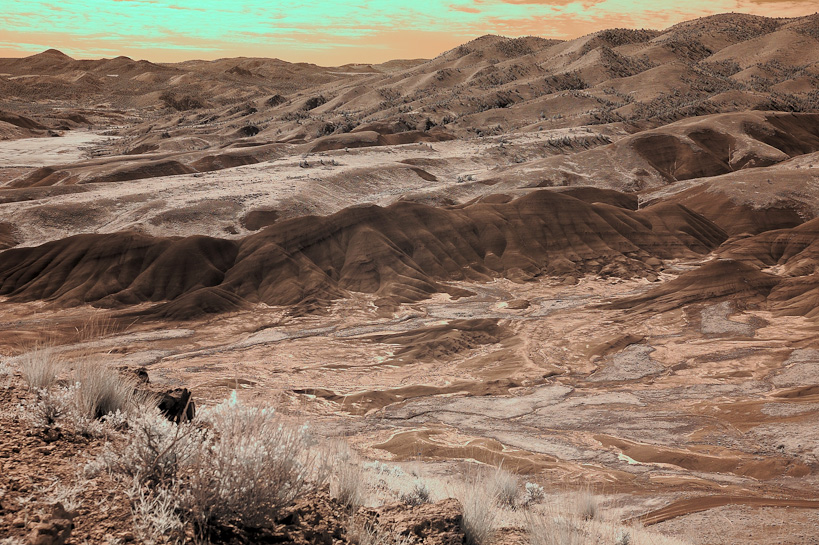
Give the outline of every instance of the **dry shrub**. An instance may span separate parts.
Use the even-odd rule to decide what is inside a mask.
[[[207,435],[186,484],[187,492],[184,506],[200,528],[215,522],[231,522],[253,527],[267,526],[282,509],[304,494],[314,491],[325,476],[315,475],[314,470],[321,463],[321,451],[317,449],[307,427],[290,425],[276,415],[271,408],[243,407],[237,402],[234,394],[232,399],[204,412],[203,417],[212,427],[212,433]]]
[[[184,525],[178,513],[178,504],[169,490],[159,489],[152,493],[147,490],[136,481],[133,487],[128,491],[131,501],[131,510],[134,533],[140,543],[148,545],[182,542]]]
[[[525,493],[522,502],[523,506],[529,506],[533,504],[542,502],[545,498],[545,492],[542,486],[528,481],[525,485]]]
[[[182,470],[196,463],[207,440],[207,430],[193,423],[173,424],[161,415],[157,409],[147,410],[129,421],[127,443],[124,448],[116,448],[108,443],[98,462],[113,473],[123,475],[156,489],[168,488],[180,480]]]
[[[283,508],[291,505],[296,498],[313,492],[326,481],[323,453],[316,447],[307,427],[291,425],[268,408],[245,407],[239,404],[234,394],[230,400],[202,411],[194,421],[177,425],[166,420],[156,411],[147,412],[130,423],[125,449],[108,447],[92,471],[106,468],[115,474],[134,479],[149,490],[148,500],[153,501],[166,491],[178,499],[178,510],[183,519],[193,524],[199,536],[206,538],[215,525],[233,524],[245,527],[269,527]]]
[[[57,389],[38,389],[36,392],[36,397],[34,401],[26,405],[25,415],[29,422],[37,429],[41,431],[57,427],[62,420],[73,411],[75,388],[59,388]]]
[[[431,501],[431,493],[426,483],[418,477],[413,482],[412,486],[409,491],[404,492],[400,494],[401,501],[411,506],[416,506],[428,503]]]
[[[57,356],[52,348],[40,346],[13,359],[19,367],[22,376],[30,389],[35,390],[46,390],[56,384],[58,376],[63,367],[63,361]]]
[[[39,501],[51,504],[58,503],[62,505],[67,512],[76,512],[82,507],[83,501],[81,493],[89,483],[83,479],[79,478],[68,483],[62,480],[53,481],[50,485],[37,487],[38,491]]]

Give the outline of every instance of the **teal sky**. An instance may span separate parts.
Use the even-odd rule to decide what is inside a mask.
[[[380,62],[397,58],[430,57],[485,33],[510,36],[535,35],[565,39],[610,27],[661,28],[695,17],[732,11],[784,17],[809,14],[819,9],[819,0],[451,0],[447,1],[417,0],[301,1],[217,0],[64,0],[57,2],[2,0],[0,12],[0,57],[20,57],[53,47],[77,58],[95,58],[122,55],[159,61],[245,56],[278,57],[292,62],[303,61],[334,66],[350,62]]]

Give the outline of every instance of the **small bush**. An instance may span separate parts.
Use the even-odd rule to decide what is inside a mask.
[[[67,512],[77,512],[82,506],[83,501],[80,494],[88,483],[82,481],[71,483],[71,484],[59,481],[55,481],[50,485],[39,490],[40,501],[53,504],[60,503]]]
[[[57,357],[53,349],[44,347],[38,347],[33,350],[17,357],[15,361],[19,367],[23,378],[31,390],[45,390],[54,385],[57,381],[57,377],[62,369],[63,363],[61,359]]]
[[[201,532],[213,523],[234,523],[251,527],[269,526],[280,511],[299,497],[316,490],[325,478],[323,471],[315,471],[320,468],[321,451],[317,449],[306,426],[296,427],[286,423],[269,408],[243,407],[237,402],[234,394],[232,399],[203,412],[203,418],[212,426],[212,432],[203,436],[204,440],[189,469],[189,475],[184,483],[185,491],[183,506]]]
[[[407,492],[402,493],[400,496],[401,501],[411,506],[416,506],[431,502],[431,495],[426,483],[420,479],[416,479],[413,484],[412,488]]]
[[[234,394],[230,400],[204,410],[191,422],[175,424],[163,418],[157,409],[146,411],[129,421],[125,447],[118,449],[109,444],[96,462],[88,465],[86,470],[90,475],[106,468],[113,474],[135,481],[134,512],[147,535],[155,528],[176,522],[168,519],[171,503],[165,493],[177,499],[173,506],[183,522],[192,524],[200,538],[207,539],[215,526],[234,525],[253,528],[269,527],[284,507],[291,505],[295,499],[314,492],[326,482],[328,472],[322,450],[317,448],[306,426],[293,426],[280,419],[271,408],[246,407],[239,404]],[[145,493],[139,492],[141,486],[147,487]]]
[[[522,502],[525,507],[533,504],[542,502],[545,498],[545,493],[543,487],[535,483],[527,482],[525,485],[525,494]]]
[[[194,465],[198,460],[207,441],[207,431],[190,423],[175,425],[160,415],[158,409],[146,411],[129,422],[128,442],[124,448],[115,450],[109,443],[103,452],[99,461],[107,470],[136,479],[139,483],[158,488],[169,487],[180,479],[182,469]]]
[[[56,427],[63,418],[71,412],[73,405],[74,389],[61,388],[53,390],[37,389],[35,400],[27,405],[25,413],[33,426],[39,430],[45,430]]]

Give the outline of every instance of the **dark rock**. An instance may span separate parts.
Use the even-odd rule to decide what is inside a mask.
[[[192,394],[187,388],[178,388],[167,391],[159,395],[159,401],[158,406],[161,412],[171,421],[177,423],[184,421],[189,421],[193,419],[195,415],[195,403],[192,399]]]

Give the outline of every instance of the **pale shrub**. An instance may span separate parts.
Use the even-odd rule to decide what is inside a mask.
[[[88,482],[82,479],[78,479],[72,482],[54,481],[49,486],[43,487],[37,487],[38,491],[39,501],[49,503],[60,503],[67,512],[76,512],[82,507],[83,501],[80,493],[87,487]]]
[[[132,505],[131,509],[134,533],[140,543],[147,545],[180,543],[183,534],[184,524],[177,511],[178,507],[172,491],[161,488],[157,489],[152,493],[147,490],[136,480],[128,493]]]
[[[205,435],[197,455],[190,460],[188,473],[184,480],[185,492],[182,505],[201,531],[213,522],[230,522],[253,527],[267,526],[283,508],[291,504],[296,498],[315,491],[326,477],[322,466],[323,458],[321,449],[317,449],[307,426],[294,426],[275,415],[273,409],[240,406],[234,394],[232,399],[202,413],[202,418],[212,426],[212,432]]]
[[[542,502],[545,498],[545,492],[542,486],[528,481],[525,485],[525,493],[522,502],[525,507],[533,504]]]
[[[182,470],[198,462],[208,442],[208,431],[192,423],[173,424],[161,415],[157,408],[146,410],[140,415],[130,419],[127,443],[124,448],[116,448],[108,443],[102,453],[99,460],[103,466],[113,473],[135,478],[138,482],[161,488],[171,486],[178,481]]]
[[[53,390],[41,389],[37,389],[34,400],[27,403],[23,408],[23,414],[32,426],[41,431],[53,428],[58,427],[61,422],[73,409],[74,394],[74,390],[70,388],[61,388]]]
[[[149,411],[129,421],[125,448],[117,448],[109,444],[96,462],[87,466],[87,472],[92,474],[106,468],[114,474],[133,479],[141,486],[147,486],[150,494],[134,497],[143,503],[134,506],[138,517],[147,520],[168,507],[164,494],[171,494],[178,500],[174,505],[183,520],[193,524],[199,536],[206,538],[213,524],[234,524],[247,527],[265,527],[271,525],[281,510],[299,497],[315,492],[326,480],[328,472],[322,450],[316,446],[307,427],[291,425],[268,408],[245,407],[238,402],[234,394],[232,398],[214,407],[202,410],[192,422],[172,424],[156,410]]]

